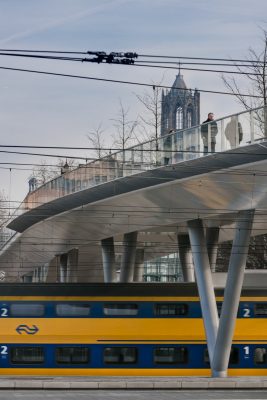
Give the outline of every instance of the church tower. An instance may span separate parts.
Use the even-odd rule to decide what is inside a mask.
[[[162,90],[161,117],[161,136],[168,134],[172,130],[177,130],[189,128],[200,124],[200,94],[197,90],[193,91],[187,89],[183,77],[179,72],[173,84],[171,89],[165,93]]]

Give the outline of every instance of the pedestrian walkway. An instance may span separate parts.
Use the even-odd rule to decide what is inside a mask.
[[[258,390],[267,388],[267,376],[261,377],[233,377],[216,379],[212,378],[194,377],[71,377],[67,376],[61,377],[26,377],[2,376],[0,379],[0,390],[10,390],[17,389],[49,390],[54,389],[67,390],[101,390],[105,389],[132,390],[193,390],[223,390],[227,389],[234,390]]]

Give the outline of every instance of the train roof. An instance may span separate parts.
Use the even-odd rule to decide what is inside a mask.
[[[57,283],[53,284],[47,283],[42,284],[38,283],[31,283],[17,284],[11,283],[7,284],[3,283],[0,286],[0,296],[25,296],[72,296],[117,297],[189,297],[198,297],[198,290],[196,284],[188,283],[101,283]],[[267,297],[267,289],[254,287],[243,287],[241,296],[246,297]],[[215,289],[216,296],[223,296],[224,290],[222,289]]]

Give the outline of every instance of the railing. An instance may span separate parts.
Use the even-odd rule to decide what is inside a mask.
[[[118,178],[135,174],[162,166],[206,156],[213,152],[222,152],[230,149],[260,141],[267,138],[267,116],[266,108],[263,107],[225,117],[214,122],[177,131],[167,135],[112,154],[65,173],[41,186],[28,194],[18,210],[16,210],[14,217],[36,207],[53,200]]]

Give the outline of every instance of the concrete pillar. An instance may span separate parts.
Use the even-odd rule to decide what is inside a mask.
[[[242,286],[243,282],[250,237],[254,215],[254,210],[247,210],[239,213],[239,215],[236,226],[235,237],[233,243],[226,283],[220,321],[214,354],[211,365],[212,367],[212,375],[215,377],[223,377],[227,376],[227,371],[236,319]]]
[[[210,360],[212,360],[216,341],[218,326],[218,314],[211,272],[204,231],[202,220],[198,219],[194,220],[188,221],[188,228],[194,264],[196,280],[200,297],[200,301],[206,334],[208,351]]]
[[[210,263],[211,269],[212,272],[216,272],[216,264],[218,248],[219,234],[220,228],[218,227],[207,227],[206,230],[206,237],[207,249]]]
[[[67,265],[66,278],[66,282],[77,282],[78,280],[78,262],[79,252],[78,248],[74,248],[69,251],[67,255]]]
[[[190,242],[189,235],[187,234],[178,234],[177,237],[179,256],[180,261],[182,269],[183,278],[184,282],[194,282],[195,280],[194,269]]]
[[[48,264],[48,268],[46,278],[46,282],[49,283],[53,283],[57,282],[57,278],[58,256],[55,256]]]
[[[67,263],[68,257],[67,253],[66,253],[59,255],[59,282],[62,283],[66,283],[67,281]]]
[[[104,276],[104,282],[107,283],[112,282],[116,282],[117,278],[116,277],[116,269],[115,256],[114,241],[113,236],[109,238],[104,239],[101,241],[102,251],[103,270]]]
[[[38,271],[36,267],[33,271],[33,275],[32,280],[33,283],[38,283]]]
[[[123,244],[123,251],[121,265],[120,278],[120,282],[131,282],[133,281],[134,271],[136,252],[137,238],[137,232],[131,232],[124,235]]]
[[[134,275],[133,280],[136,282],[141,282],[143,281],[144,267],[144,249],[137,249],[136,252],[135,262],[134,271]]]

